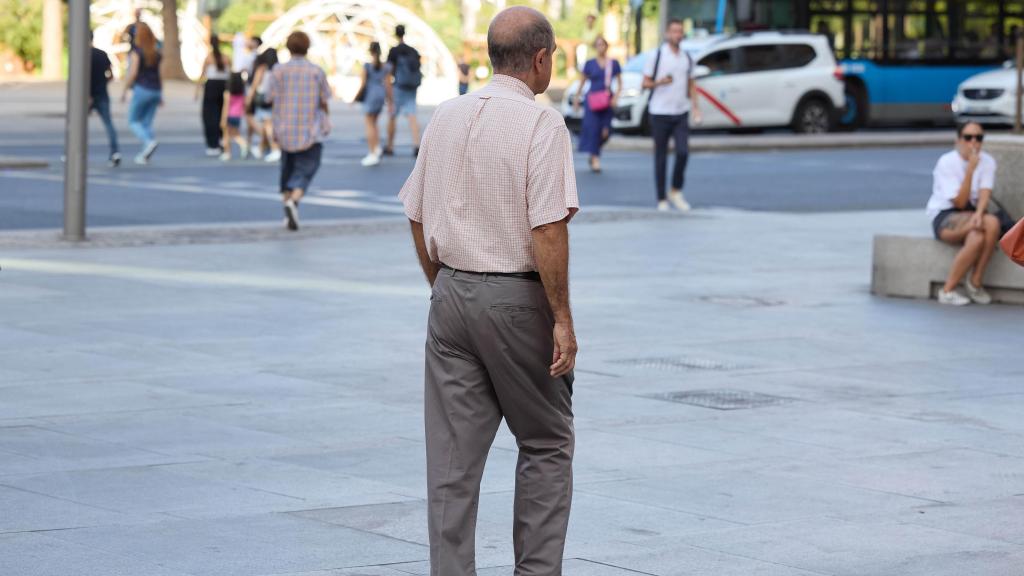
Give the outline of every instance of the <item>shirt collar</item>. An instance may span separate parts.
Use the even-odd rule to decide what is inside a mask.
[[[505,75],[499,74],[495,74],[490,83],[493,86],[513,91],[531,100],[535,100],[535,95],[528,85],[520,79]]]

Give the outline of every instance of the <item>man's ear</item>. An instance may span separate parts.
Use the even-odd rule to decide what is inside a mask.
[[[535,54],[534,61],[535,66],[539,68],[543,68],[544,63],[545,59],[549,57],[549,54],[547,49],[542,48]]]

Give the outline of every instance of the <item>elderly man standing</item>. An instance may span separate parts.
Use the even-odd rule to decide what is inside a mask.
[[[486,88],[447,102],[437,109],[425,135],[418,161],[401,194],[421,266],[432,289],[426,348],[425,399],[429,533],[432,576],[475,576],[475,530],[480,484],[486,457],[503,416],[519,447],[515,497],[513,536],[517,576],[559,576],[572,495],[573,421],[571,394],[577,348],[569,302],[567,224],[578,208],[571,142],[565,123],[556,110],[534,101],[549,86],[555,45],[552,27],[537,10],[514,6],[497,14],[488,31],[488,50],[496,75]]]

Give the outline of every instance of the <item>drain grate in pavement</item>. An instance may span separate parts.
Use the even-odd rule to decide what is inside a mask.
[[[736,370],[744,367],[707,359],[683,357],[680,358],[639,358],[615,360],[610,363],[637,368],[649,368],[673,371],[685,371],[698,370],[721,371]]]
[[[711,390],[691,390],[652,395],[648,397],[662,400],[718,410],[733,410],[757,408],[784,404],[794,401],[790,398],[732,389],[715,389]]]
[[[780,306],[784,304],[782,301],[772,300],[756,297],[740,296],[704,296],[697,299],[708,303],[719,305],[738,308],[771,307]]]

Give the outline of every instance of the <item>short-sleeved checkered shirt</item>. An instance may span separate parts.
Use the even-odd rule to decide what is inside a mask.
[[[331,90],[323,70],[303,57],[293,56],[288,62],[274,67],[271,73],[269,96],[272,102],[272,116],[275,136],[283,150],[287,152],[300,152],[325,139],[330,130],[330,122],[324,110],[331,97]]]
[[[485,89],[447,101],[437,109],[425,132],[416,166],[399,194],[409,219],[422,223],[430,260],[461,270],[480,272],[524,272],[536,270],[532,244],[532,228],[569,218],[579,209],[570,136],[562,116],[553,108],[537,103],[529,86],[517,79],[497,74]]]

